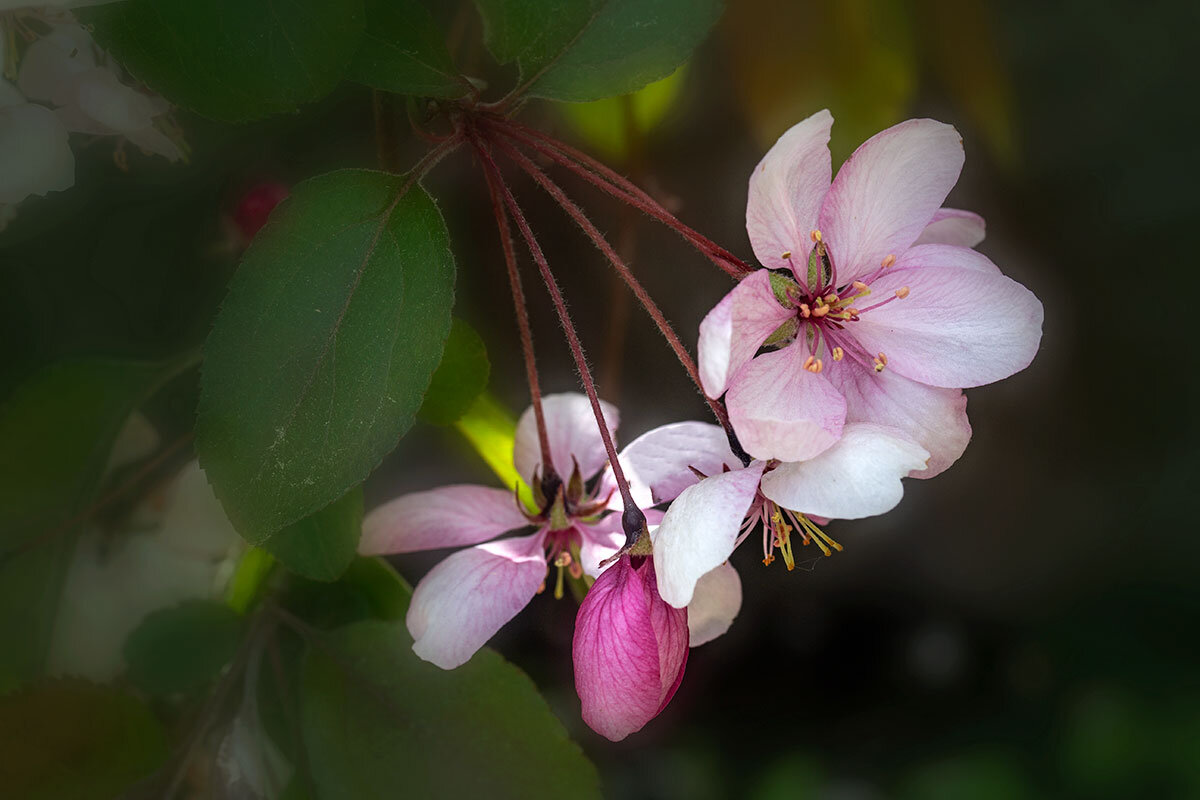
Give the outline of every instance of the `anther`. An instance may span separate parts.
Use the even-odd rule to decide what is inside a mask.
[[[801,314],[804,318],[810,317],[811,313],[810,307],[807,304],[801,303],[799,307]]]
[[[845,318],[857,317],[860,313],[858,309],[853,307],[847,307],[845,310]]]
[[[834,360],[839,362],[843,359],[844,355],[844,350],[839,346],[833,348],[832,352],[832,356]]]
[[[792,254],[793,253],[789,250],[782,253],[780,257],[785,260],[790,258]]]
[[[811,314],[813,317],[820,318],[824,316],[829,312],[830,308],[828,305],[819,305],[811,310]]]
[[[904,299],[910,294],[910,290],[908,286],[903,286],[896,290],[895,291],[895,296],[900,299]]]
[[[820,230],[814,229],[810,231],[810,237],[814,243],[821,243],[823,239]]]
[[[812,367],[815,362],[815,356],[809,355],[803,363],[802,367],[806,370],[812,371]]]
[[[878,360],[885,365],[889,364],[888,363],[888,358],[885,353],[879,352],[877,355]]]
[[[865,291],[869,288],[867,284],[861,281],[854,281],[852,284],[853,287],[860,292]]]
[[[839,298],[836,294],[831,293],[831,294],[825,297],[824,299],[827,304],[836,304]]]
[[[896,258],[894,254],[889,254],[881,261],[881,266],[885,269],[891,267],[896,262]]]

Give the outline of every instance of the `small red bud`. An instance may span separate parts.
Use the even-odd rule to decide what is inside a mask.
[[[271,212],[289,193],[289,188],[282,183],[270,181],[257,184],[248,190],[240,199],[233,214],[234,220],[240,232],[247,240],[252,239],[265,224]]]

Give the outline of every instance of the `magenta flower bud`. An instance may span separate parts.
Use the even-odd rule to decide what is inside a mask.
[[[645,558],[636,568],[627,554],[600,575],[584,599],[576,620],[573,649],[576,688],[582,704],[582,718],[593,730],[616,742],[641,729],[666,706],[682,680],[688,649],[687,609],[671,607],[659,596],[652,557]]]

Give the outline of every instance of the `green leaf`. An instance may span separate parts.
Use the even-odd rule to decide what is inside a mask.
[[[205,469],[236,528],[252,543],[261,543],[278,530],[328,506],[364,479],[411,425],[443,351],[453,303],[454,265],[444,221],[430,196],[403,177],[362,170],[341,170],[305,181],[278,207],[248,250],[206,344],[197,427],[197,449]]]
[[[502,63],[517,59],[530,96],[564,101],[583,102],[630,93],[669,75],[686,60],[721,15],[721,0],[572,0],[564,4],[553,0],[476,0],[484,18],[488,47]]]
[[[114,440],[131,413],[168,377],[176,372],[180,363],[156,363],[90,359],[64,362],[46,367],[27,380],[0,406],[0,520],[0,553],[25,543],[64,524],[94,497],[96,485],[105,469]]]
[[[339,83],[359,47],[364,29],[363,0],[131,0],[78,11],[80,19],[93,27],[96,40],[139,79],[173,103],[218,120],[238,123],[296,109],[299,105],[321,99]]]
[[[128,675],[133,684],[150,694],[167,694],[200,688],[215,678],[236,653],[244,628],[244,619],[225,604],[211,601],[195,600],[150,613],[129,636],[124,645],[124,655],[128,668]]]
[[[347,77],[365,85],[402,94],[450,98],[460,97],[468,90],[469,84],[457,71],[446,48],[444,37],[427,8],[417,0],[365,0],[366,28],[361,45],[352,63]]]
[[[360,557],[355,559],[339,579],[331,583],[321,582],[295,577],[286,586],[283,596],[283,604],[293,613],[318,628],[329,629],[369,619],[388,620],[402,620],[406,614],[412,590],[400,575],[381,557]]]
[[[629,158],[635,147],[633,137],[643,138],[665,119],[679,97],[687,71],[686,67],[680,67],[668,77],[650,84],[630,95],[599,100],[587,103],[571,103],[560,106],[563,115],[579,135],[593,148],[622,161]]]
[[[340,499],[324,509],[298,522],[288,526],[268,539],[264,546],[281,563],[293,572],[316,581],[334,581],[341,575],[355,558],[362,528],[363,500],[361,487],[356,487]]]
[[[362,622],[324,636],[310,644],[301,679],[302,724],[311,773],[321,796],[372,799],[398,796],[523,798],[600,797],[596,770],[570,740],[527,676],[491,650],[481,650],[468,664],[448,672],[420,660],[411,650],[412,641],[401,623]]]
[[[75,680],[61,680],[37,684],[0,698],[0,785],[5,796],[29,800],[108,800],[159,766],[167,756],[166,736],[148,708],[135,698],[115,690]]]
[[[418,415],[424,421],[437,425],[451,425],[467,413],[476,399],[487,386],[490,367],[485,345],[475,330],[462,320],[455,318],[447,341],[440,365],[435,372]]]

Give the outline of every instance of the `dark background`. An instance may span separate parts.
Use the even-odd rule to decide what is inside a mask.
[[[829,526],[847,551],[792,573],[762,566],[752,545],[734,555],[744,585],[744,608],[729,634],[692,652],[681,689],[663,715],[625,742],[611,745],[580,723],[569,664],[574,603],[540,597],[492,642],[528,672],[600,770],[610,797],[819,798],[1200,797],[1200,546],[1196,541],[1197,356],[1194,337],[1200,161],[1194,122],[1200,13],[1194,3],[729,2],[726,17],[694,57],[666,119],[633,143],[632,157],[605,156],[673,206],[682,219],[749,260],[744,224],[746,179],[762,153],[786,127],[824,106],[835,114],[835,161],[876,130],[912,116],[930,116],[958,126],[967,147],[967,166],[948,203],[984,214],[989,232],[981,250],[1041,298],[1047,312],[1041,351],[1029,369],[999,384],[969,391],[973,443],[954,469],[931,481],[908,481],[905,502],[886,517]],[[201,342],[237,259],[222,242],[221,214],[245,188],[264,178],[293,182],[334,167],[375,164],[370,96],[347,87],[304,114],[235,130],[183,116],[196,155],[186,168],[143,159],[121,174],[100,143],[81,156],[75,189],[27,208],[0,240],[0,389],[57,356],[82,353],[167,354]],[[607,266],[588,241],[528,183],[514,183],[559,277],[607,396],[621,407],[623,441],[661,423],[704,416],[705,407],[644,315],[613,300]],[[493,391],[517,412],[527,403],[502,262],[479,172],[461,155],[426,180],[447,217],[459,266],[457,313],[475,326],[489,345]],[[624,240],[637,272],[691,346],[700,319],[730,286],[728,279],[674,235],[556,172],[604,230]],[[417,428],[368,484],[368,503],[448,481],[495,481],[463,442],[444,429]],[[525,263],[544,386],[552,392],[574,388],[566,344]],[[556,107],[531,102],[522,118],[591,149]],[[191,390],[182,385],[164,418],[186,426]],[[468,42],[461,63],[501,85],[511,76],[489,73]],[[397,561],[414,582],[436,556]],[[421,151],[415,139],[405,144],[407,164]],[[627,337],[614,355],[613,328]]]

